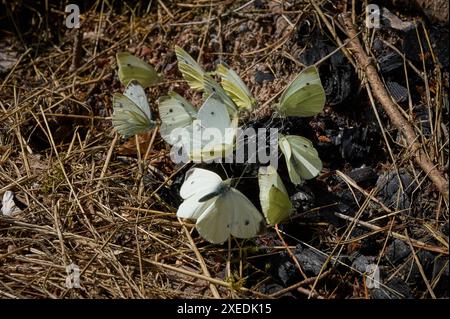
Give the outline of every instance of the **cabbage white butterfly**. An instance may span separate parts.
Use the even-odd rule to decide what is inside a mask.
[[[221,83],[223,88],[228,95],[234,102],[238,107],[242,109],[251,110],[254,106],[256,102],[251,93],[249,89],[235,71],[228,67],[223,64],[219,64],[217,68],[217,72],[221,77]]]
[[[116,53],[116,57],[119,69],[118,74],[121,83],[127,86],[131,80],[136,79],[144,88],[157,83],[161,80],[155,69],[150,65],[142,60],[131,54],[126,52]]]
[[[223,181],[216,173],[204,169],[194,168],[186,173],[185,180],[180,190],[180,194],[184,201],[179,207],[176,215],[181,218],[196,220],[196,227],[199,234],[208,241],[215,244],[222,243],[228,239],[230,234],[238,238],[250,238],[259,234],[264,227],[262,215],[246,196],[236,189],[230,186],[230,180]]]
[[[317,176],[322,169],[322,163],[315,148],[310,140],[300,136],[289,135],[285,136],[280,134],[278,142],[281,150],[284,155],[289,175],[291,182],[297,185],[301,183],[303,179],[311,179]]]
[[[6,216],[13,216],[21,212],[22,212],[22,210],[16,206],[16,205],[14,201],[14,193],[11,191],[7,191],[3,194],[2,203],[1,214],[2,214]]]
[[[306,117],[313,116],[321,112],[324,106],[326,97],[317,68],[313,65],[304,69],[284,91],[277,106],[279,112],[285,116],[293,116]]]
[[[163,97],[159,99],[159,108],[160,118],[162,123],[160,127],[160,133],[163,139],[168,143],[172,145],[175,142],[170,139],[172,131],[178,128],[182,128],[192,124],[193,120],[197,117],[197,110],[185,99],[175,92],[170,92],[169,96]]]
[[[152,120],[150,108],[147,99],[144,89],[136,80],[129,81],[129,83],[123,95],[118,93],[114,94],[113,99],[113,107],[114,111],[112,117],[112,121],[113,125],[120,134],[128,137],[151,129],[156,126],[156,122]]]
[[[193,122],[191,126],[187,126],[182,132],[184,134],[181,138],[181,142],[179,142],[189,155],[190,159],[196,161],[206,161],[218,158],[226,157],[234,149],[234,140],[236,133],[239,118],[235,117],[231,121],[225,106],[216,94],[211,94],[206,100],[197,113],[197,121]]]
[[[291,203],[285,187],[281,179],[276,170],[273,166],[269,166],[265,167],[263,166],[259,168],[258,177],[260,192],[260,199],[262,210],[268,224],[273,225],[277,224],[288,218],[288,217],[292,210],[292,205]]]

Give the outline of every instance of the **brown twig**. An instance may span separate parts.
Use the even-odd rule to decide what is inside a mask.
[[[401,131],[406,141],[408,148],[412,150],[416,163],[420,166],[435,185],[438,190],[443,196],[445,201],[448,201],[449,191],[448,182],[437,168],[431,161],[421,146],[417,141],[417,137],[412,126],[400,112],[387,91],[377,71],[376,67],[372,64],[370,59],[365,52],[359,40],[355,37],[356,31],[354,27],[349,13],[345,13],[340,16],[348,36],[351,40],[349,42],[349,48],[355,57],[359,68],[366,74],[369,84],[374,96],[378,100],[389,117],[394,126]]]

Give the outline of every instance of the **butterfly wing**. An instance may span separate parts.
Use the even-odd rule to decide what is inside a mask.
[[[199,234],[206,240],[211,243],[216,244],[222,243],[228,239],[230,234],[230,214],[232,213],[229,209],[229,203],[223,200],[223,195],[212,199],[202,206],[202,212],[199,218],[197,219],[196,228]]]
[[[180,46],[175,46],[175,52],[177,57],[179,70],[182,74],[184,78],[192,89],[199,91],[204,91],[204,76],[208,76],[201,66],[184,50]]]
[[[277,224],[287,219],[292,211],[292,204],[290,200],[288,195],[276,186],[272,185],[268,194],[268,201],[269,203],[268,208],[265,214],[268,224],[273,225]]]
[[[238,118],[236,117],[231,121],[226,107],[216,94],[212,94],[205,102],[198,112],[198,118],[200,127],[199,129],[201,136],[201,142],[194,143],[196,142],[195,138],[191,139],[194,141],[192,145],[192,159],[195,161],[203,160],[204,161],[211,161],[218,158],[222,158],[227,156],[232,152],[234,145],[234,138],[237,130]]]
[[[223,133],[227,127],[230,127],[230,118],[226,108],[224,104],[220,98],[217,94],[211,94],[206,100],[200,109],[199,109],[197,118],[201,123],[202,127],[207,128],[217,128]]]
[[[260,201],[263,213],[268,223],[272,225],[276,224],[286,219],[290,214],[292,207],[290,200],[285,187],[281,179],[273,166],[268,166],[266,167],[260,167],[258,174],[258,178],[260,191]]]
[[[278,144],[285,158],[286,163],[288,170],[288,172],[291,182],[296,185],[301,184],[302,180],[299,174],[296,170],[296,168],[293,161],[293,156],[291,146],[289,142],[286,138],[286,137],[280,134],[279,137]]]
[[[184,200],[198,193],[202,194],[203,196],[208,194],[217,190],[223,182],[219,175],[211,171],[199,168],[193,168],[188,171],[185,176],[185,180],[181,187],[180,191],[180,195]]]
[[[202,199],[211,194],[217,193],[223,186],[223,182],[219,175],[211,171],[198,168],[193,168],[188,171],[185,176],[185,180],[180,189],[180,195],[185,201],[178,207],[177,216],[181,218],[192,219],[197,219],[207,207],[204,206],[206,202]]]
[[[251,110],[255,104],[255,100],[252,95],[250,91],[246,85],[234,70],[231,69],[222,64],[218,64],[217,71],[221,77],[221,83],[225,91],[238,107],[244,109]]]
[[[280,112],[286,116],[299,116],[304,117],[313,116],[321,112],[324,106],[326,97],[320,78],[317,68],[314,66],[310,66],[301,72],[283,93],[280,99],[279,108]]]
[[[246,196],[236,189],[232,188],[218,199],[218,201],[222,201],[223,212],[221,213],[229,212],[229,223],[230,231],[232,235],[238,238],[250,238],[259,234],[263,228],[263,217],[258,210]]]
[[[164,97],[159,100],[159,110],[160,118],[162,123],[160,127],[160,133],[162,137],[167,143],[172,144],[175,142],[171,138],[171,133],[176,129],[185,127],[193,123],[193,119],[196,115],[196,111],[194,107],[187,101],[175,92],[171,92],[168,96]]]
[[[296,170],[303,179],[311,179],[315,177],[319,174],[322,169],[322,162],[320,159],[317,151],[314,147],[311,141],[303,137],[290,135],[291,136],[285,136],[291,147]]]
[[[142,110],[149,119],[152,119],[150,108],[149,103],[148,105],[147,97],[145,93],[144,88],[140,85],[138,81],[133,79],[129,83],[126,88],[124,94],[127,97]]]
[[[133,79],[137,80],[144,88],[157,83],[161,80],[156,71],[152,66],[140,59],[129,53],[125,52],[120,52],[122,53],[117,53],[116,57],[119,69],[118,73],[120,81],[125,85],[127,85]]]
[[[205,76],[204,78],[204,82],[205,92],[207,96],[214,94],[225,104],[230,115],[234,116],[237,112],[237,108],[235,104],[231,98],[229,97],[221,86],[209,76]]]
[[[117,93],[113,97],[113,107],[114,111],[112,117],[112,121],[113,125],[119,133],[125,136],[130,136],[141,133],[150,129],[154,127],[157,124],[151,120],[144,111],[129,98],[127,96]]]

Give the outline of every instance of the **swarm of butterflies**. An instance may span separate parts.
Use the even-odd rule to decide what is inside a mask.
[[[208,241],[215,244],[224,243],[231,235],[237,238],[250,238],[259,235],[265,228],[265,224],[274,225],[286,220],[292,211],[292,206],[286,189],[275,168],[269,165],[260,167],[258,173],[261,206],[263,215],[245,195],[231,185],[232,179],[224,180],[214,172],[199,168],[192,168],[186,173],[184,182],[180,190],[180,195],[184,201],[178,208],[177,217],[194,220],[199,234]],[[170,145],[187,142],[174,141],[173,130],[186,129],[192,138],[194,129],[203,130],[211,127],[224,131],[231,128],[237,129],[241,114],[254,110],[257,106],[257,102],[246,85],[236,72],[224,64],[219,64],[215,72],[208,73],[185,51],[177,46],[175,51],[182,76],[192,89],[202,92],[205,99],[203,105],[198,109],[177,93],[171,92],[158,100],[160,119],[160,135]],[[157,122],[153,119],[144,89],[161,81],[160,77],[152,66],[140,59],[128,53],[118,53],[117,57],[119,78],[126,88],[123,94],[114,93],[112,123],[118,132],[127,137],[147,131],[157,126]],[[274,109],[274,113],[281,117],[293,116],[304,117],[314,116],[322,111],[325,103],[325,94],[317,69],[314,65],[306,68],[286,87]],[[296,185],[301,184],[303,180],[311,179],[317,176],[322,169],[322,163],[311,141],[301,136],[279,134],[278,145],[284,156],[291,182]],[[199,156],[208,158],[226,155],[233,151],[236,136],[230,136],[219,145],[220,152],[212,154],[207,146],[212,144],[200,141],[195,148],[189,148],[189,158],[194,161]],[[201,121],[201,127],[192,128],[195,121]],[[214,80],[214,74],[220,76],[221,80],[220,84]]]

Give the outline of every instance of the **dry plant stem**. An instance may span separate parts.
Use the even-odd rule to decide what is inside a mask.
[[[276,224],[274,228],[275,228],[276,231],[278,236],[282,242],[284,246],[285,246],[288,253],[296,265],[299,271],[305,280],[308,278],[304,272],[303,272],[302,268],[294,254],[292,252],[287,244],[282,237],[278,227],[278,224]]]
[[[299,282],[284,289],[278,291],[270,295],[270,297],[275,298],[281,297],[282,296],[288,292],[292,290],[297,289],[302,286],[311,284],[315,283],[313,282],[318,279],[317,277],[310,277]],[[333,270],[327,270],[326,272],[322,273],[319,277],[319,279],[321,279],[329,275],[332,271]]]
[[[408,243],[410,247],[414,260],[425,283],[428,290],[428,291],[433,299],[436,299],[436,295],[435,295],[433,290],[425,274],[422,266],[419,259],[416,254],[413,246],[410,239],[408,234],[406,230],[405,231],[405,236],[408,240]]]
[[[195,278],[207,281],[211,283],[231,289],[246,293],[251,293],[257,296],[264,298],[269,298],[269,296],[247,288],[243,287],[233,287],[232,284],[218,279],[213,278],[200,274],[189,271],[185,269],[179,268],[172,265],[166,264],[149,259],[144,259],[142,260],[154,266],[163,268],[180,273],[191,276]]]
[[[350,39],[349,43],[349,47],[356,58],[358,66],[366,75],[374,96],[380,103],[395,127],[400,130],[405,138],[407,145],[412,151],[416,162],[424,171],[442,195],[447,203],[448,201],[449,191],[448,182],[428,157],[426,153],[417,141],[417,137],[411,124],[406,120],[390,97],[379,76],[376,67],[372,64],[370,59],[366,54],[359,40],[355,38],[356,32],[353,26],[350,15],[347,13],[341,15],[344,26]]]
[[[410,242],[415,247],[434,252],[441,253],[448,256],[449,252],[448,249],[443,248],[435,246],[432,246],[421,241],[412,239],[409,239],[403,235],[395,232],[391,232],[392,237],[406,242]],[[383,228],[363,221],[355,220],[355,218],[341,214],[342,213],[335,213],[336,216],[342,219],[357,223],[359,225],[375,231],[381,231]]]
[[[210,273],[203,258],[191,236],[189,231],[181,220],[181,219],[178,218],[179,223],[182,225],[183,229],[184,232],[189,241],[189,243],[197,258],[204,274],[206,276],[210,278],[212,278]],[[214,297],[215,298],[220,299],[221,297],[216,287],[213,282],[210,282],[210,289]]]

